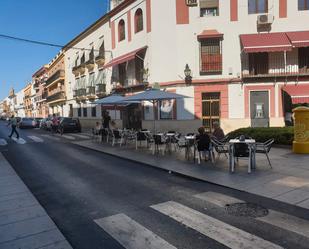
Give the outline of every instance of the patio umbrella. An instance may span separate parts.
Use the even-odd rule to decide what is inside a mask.
[[[159,90],[160,89],[149,89],[145,91],[128,97],[126,97],[122,100],[127,102],[136,101],[148,101],[152,103],[154,108],[156,102],[164,100],[177,99],[187,98],[187,96],[182,95]],[[155,113],[153,110],[154,120],[154,132],[156,132],[155,121]]]
[[[120,95],[116,94],[112,94],[112,95],[105,97],[101,99],[95,101],[94,104],[98,104],[108,106],[112,106],[114,107],[115,115],[115,120],[116,118],[116,106],[125,106],[131,103],[126,102],[123,102],[124,97]]]

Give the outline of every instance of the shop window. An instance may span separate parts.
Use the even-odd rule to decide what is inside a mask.
[[[125,39],[125,23],[123,19],[121,19],[118,24],[118,41],[121,41]]]
[[[248,13],[251,14],[268,13],[268,0],[248,0]]]
[[[203,74],[217,74],[222,73],[222,40],[219,38],[215,38],[213,39],[204,39],[200,41],[200,71]]]
[[[219,16],[219,0],[200,0],[199,4],[200,8],[200,15],[201,17],[208,16]]]
[[[309,10],[309,0],[298,0],[298,10],[302,11],[303,10]]]
[[[135,33],[137,33],[143,30],[143,13],[141,9],[138,9],[135,13]]]

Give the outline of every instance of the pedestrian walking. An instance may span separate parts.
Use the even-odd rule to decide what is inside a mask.
[[[59,121],[55,114],[54,113],[51,122],[52,120],[52,133],[56,133],[58,129],[59,123]]]
[[[8,127],[10,124],[12,129],[11,131],[11,135],[10,133],[9,138],[11,138],[14,133],[16,134],[16,138],[19,139],[19,134],[16,129],[17,127],[17,120],[14,115],[12,115],[10,121],[9,119]]]

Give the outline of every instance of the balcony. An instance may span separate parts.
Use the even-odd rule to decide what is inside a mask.
[[[304,53],[303,50],[294,49],[290,52],[287,52],[286,55],[282,52],[260,53],[252,53],[243,55],[241,60],[242,70],[242,78],[247,80],[259,78],[278,78],[282,77],[287,78],[287,77],[296,78],[307,76],[309,75],[309,60],[307,55],[306,55],[309,51]]]
[[[49,87],[61,81],[64,81],[65,77],[65,71],[63,70],[60,70],[56,71],[53,75],[48,78],[46,82],[46,86]]]
[[[98,97],[103,96],[106,94],[106,84],[97,84],[95,88],[95,93]]]
[[[65,92],[61,90],[62,91],[57,91],[50,93],[50,95],[46,97],[46,102],[50,104],[52,103],[61,102],[66,100]]]
[[[87,87],[87,95],[88,99],[94,99],[96,97],[95,92],[95,86],[91,86]]]
[[[75,94],[75,96],[73,97],[75,97],[77,101],[83,101],[87,99],[86,92],[86,88],[82,88],[75,90],[75,93],[73,91],[73,95]]]
[[[92,59],[88,60],[85,64],[86,68],[87,68],[88,72],[92,72],[94,70],[95,64],[94,60]]]
[[[95,59],[95,63],[99,66],[97,67],[102,67],[105,63],[105,56],[103,55],[98,55]]]

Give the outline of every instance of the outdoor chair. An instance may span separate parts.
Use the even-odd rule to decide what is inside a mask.
[[[252,165],[252,151],[249,144],[245,143],[234,143],[233,146],[233,157],[232,166],[233,170],[232,171],[234,170],[235,162],[237,161],[238,164],[239,158],[245,159],[246,157],[248,160],[248,173],[252,172],[251,171]]]
[[[105,129],[107,133],[106,140],[107,144],[110,140],[112,143],[113,139],[113,133],[111,129],[109,128],[105,128]]]
[[[141,131],[138,131],[136,134],[135,140],[136,150],[137,150],[138,146],[138,142],[139,142],[140,147],[143,141],[146,142],[146,146],[148,147],[148,139],[146,133]]]
[[[100,141],[101,137],[100,139],[100,132],[96,130],[93,128],[92,129],[92,140],[97,142]]]
[[[104,128],[102,129],[101,130],[101,142],[105,141],[107,139],[108,135],[108,129]]]
[[[266,155],[270,168],[272,168],[271,161],[270,163],[269,155],[268,155],[272,146],[274,142],[274,139],[270,139],[268,140],[264,143],[256,143],[255,146],[255,153],[264,154]]]
[[[164,136],[156,134],[154,134],[153,137],[154,143],[153,150],[153,154],[158,154],[162,148],[162,147],[166,145],[166,142]],[[164,150],[163,148],[162,153],[164,156]]]
[[[229,145],[221,143],[215,139],[211,138],[211,143],[213,148],[217,153],[218,155],[216,159],[215,158],[214,156],[214,162],[215,162],[220,159],[221,154],[223,154],[228,158],[227,154],[229,153]]]
[[[205,160],[206,162],[206,152],[208,155],[208,157],[213,164],[215,162],[214,157],[214,152],[212,148],[211,143],[210,143],[208,148],[197,149],[201,146],[199,146],[199,141],[197,141],[194,145],[194,149],[197,153],[197,156],[198,164],[202,163],[201,162],[202,156],[204,153]]]
[[[114,144],[119,143],[120,147],[123,143],[124,141],[124,136],[123,132],[117,129],[114,129],[112,132],[113,135],[112,146],[114,146]]]

